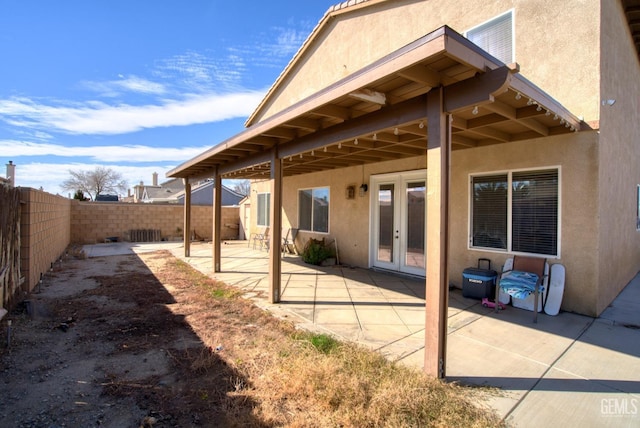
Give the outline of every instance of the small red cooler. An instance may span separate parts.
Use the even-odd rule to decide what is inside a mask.
[[[496,271],[491,269],[491,260],[484,258],[478,258],[478,267],[470,267],[463,270],[463,278],[462,293],[464,297],[481,299],[486,297],[492,299],[495,297],[495,287],[497,276]]]

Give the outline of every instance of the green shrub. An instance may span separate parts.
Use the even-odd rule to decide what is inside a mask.
[[[317,265],[321,265],[321,263],[332,255],[332,252],[324,246],[324,240],[317,240],[310,238],[307,242],[303,251],[302,256],[303,261],[310,264]]]

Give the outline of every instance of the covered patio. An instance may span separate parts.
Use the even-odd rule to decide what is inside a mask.
[[[438,29],[285,109],[254,124],[242,132],[172,170],[166,175],[185,179],[185,231],[190,231],[190,182],[200,178],[213,178],[215,183],[212,258],[214,272],[228,271],[231,260],[222,260],[220,210],[221,178],[269,179],[271,184],[270,225],[272,242],[280,242],[282,228],[283,178],[346,167],[426,156],[428,190],[426,201],[426,285],[426,321],[424,325],[424,370],[435,377],[445,377],[447,340],[449,213],[450,171],[451,151],[580,131],[583,123],[543,91],[520,75],[517,64],[505,65],[447,26]],[[282,268],[278,252],[271,251],[268,267],[268,302],[278,304],[284,296]],[[183,254],[188,257],[191,253],[187,232]]]

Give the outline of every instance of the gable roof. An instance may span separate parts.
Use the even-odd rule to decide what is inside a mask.
[[[519,74],[517,65],[507,66],[450,28],[445,26],[430,33],[281,111],[251,126],[245,130],[168,172],[169,177],[209,177],[215,172],[222,177],[239,178],[269,178],[270,164],[276,148],[284,176],[424,155],[428,130],[426,94],[436,87],[443,87],[448,99],[457,99],[455,103],[447,102],[443,109],[452,116],[452,149],[457,149],[529,139],[577,131],[586,125],[546,93]],[[383,106],[375,100],[353,96],[380,93],[387,97]],[[472,98],[491,87],[492,92],[481,98]]]
[[[213,190],[214,180],[207,180],[196,185],[192,188],[191,195],[191,205],[213,205]],[[221,186],[221,206],[234,206],[239,204],[239,203],[245,196],[238,193],[223,184]],[[184,189],[176,196],[178,203],[184,203],[184,196],[185,192]]]

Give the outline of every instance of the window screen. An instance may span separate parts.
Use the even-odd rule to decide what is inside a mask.
[[[486,23],[472,29],[467,32],[467,38],[486,51],[504,63],[510,63],[514,61],[513,48],[513,23],[512,12],[508,12]]]
[[[554,255],[557,254],[558,204],[558,170],[538,171],[513,173],[512,186],[512,229],[513,233],[512,242],[512,250],[518,252]]]
[[[559,230],[559,169],[510,172],[501,174],[472,177],[471,182],[472,189],[471,228],[470,242],[472,247],[497,249],[517,252],[556,256],[559,252],[558,244]]]
[[[505,173],[504,175],[474,177],[472,181],[473,190],[472,211],[473,218],[472,225],[472,245],[476,247],[485,247],[507,250],[507,199],[508,177]]]

